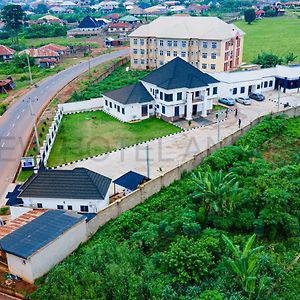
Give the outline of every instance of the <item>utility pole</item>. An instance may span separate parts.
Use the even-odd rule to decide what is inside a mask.
[[[29,57],[29,54],[27,54],[26,58],[27,56],[27,60],[29,72],[30,83],[32,86],[33,83],[31,69]]]
[[[40,151],[40,145],[38,135],[35,119],[34,115],[35,117],[35,114],[33,112],[31,100],[31,98],[29,98],[28,103],[29,103],[30,113],[32,117],[32,121],[34,129],[35,135],[38,151],[39,153]]]
[[[280,108],[280,97],[281,87],[279,83],[278,86],[278,92],[277,107],[277,112],[279,112]]]
[[[219,120],[220,114],[217,113],[216,115],[217,121],[217,142],[220,142],[220,118]]]
[[[147,177],[150,178],[150,172],[149,157],[149,144],[147,144],[146,147],[146,157],[147,171]]]

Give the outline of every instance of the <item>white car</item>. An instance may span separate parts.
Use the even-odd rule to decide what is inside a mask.
[[[240,97],[236,99],[236,103],[237,102],[241,104],[247,105],[251,105],[252,102],[250,98],[248,97]]]

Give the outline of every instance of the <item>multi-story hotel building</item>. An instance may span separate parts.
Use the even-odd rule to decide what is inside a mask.
[[[131,67],[135,69],[139,69],[158,68],[176,57],[180,57],[202,71],[209,72],[218,72],[234,70],[238,68],[242,61],[244,32],[232,24],[228,24],[216,17],[184,17],[164,16],[158,18],[151,23],[141,26],[129,35],[130,41]]]

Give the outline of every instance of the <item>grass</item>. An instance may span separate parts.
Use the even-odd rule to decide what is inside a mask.
[[[16,182],[24,182],[33,174],[33,170],[22,170],[19,174],[17,178]]]
[[[169,134],[180,132],[180,129],[166,122],[156,118],[152,118],[134,123],[122,123],[101,111],[91,112],[68,115],[63,118],[60,125],[59,130],[48,161],[48,166],[54,166],[91,156],[104,153],[116,149],[152,139],[156,137],[160,137]]]
[[[293,17],[276,17],[272,18],[265,18],[261,20],[257,20],[249,25],[245,21],[241,20],[234,23],[246,33],[244,47],[243,61],[249,63],[262,51],[268,51],[280,56],[283,56],[289,53],[293,53],[297,56],[296,61],[300,62],[300,36],[299,32],[300,28],[300,19]]]
[[[226,108],[224,106],[220,105],[215,105],[214,103],[212,110],[215,111],[223,110]]]

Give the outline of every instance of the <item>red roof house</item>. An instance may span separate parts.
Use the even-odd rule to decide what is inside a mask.
[[[6,61],[12,59],[13,55],[15,52],[16,51],[4,45],[0,45],[0,61]]]

